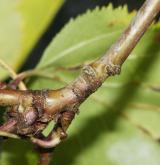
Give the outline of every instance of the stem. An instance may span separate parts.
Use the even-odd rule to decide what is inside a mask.
[[[70,93],[70,98],[76,102],[78,102],[77,107],[90,95],[97,90],[108,77],[115,75],[120,73],[121,67],[124,62],[127,58],[132,50],[136,45],[144,33],[152,22],[155,16],[159,13],[160,9],[160,0],[146,0],[146,1],[138,12],[136,16],[132,21],[129,26],[124,32],[119,39],[107,52],[104,56],[91,64],[83,67],[81,75],[71,84],[67,87],[65,87],[72,90],[68,93]],[[75,96],[72,96],[71,92]]]
[[[55,79],[55,76],[52,74],[46,73],[48,72],[44,72],[41,70],[37,70],[33,69],[35,70],[30,70],[23,72],[16,76],[18,77],[16,78],[21,77],[23,78],[21,79],[29,78],[27,77],[37,76],[51,79]]]
[[[36,152],[37,152],[39,156],[39,160],[37,165],[49,165],[49,163],[52,158],[52,154],[53,150],[49,149],[39,148],[41,147],[36,146]]]
[[[52,153],[46,152],[47,153],[43,153],[39,154],[40,158],[39,157],[39,161],[37,165],[49,165],[49,163],[51,159]]]
[[[139,11],[136,16],[132,21],[129,26],[124,32],[121,36],[119,40],[109,49],[105,56],[101,58],[99,62],[104,63],[108,63],[108,61],[112,62],[115,65],[122,65],[123,63],[129,55],[132,50],[136,45],[149,26],[152,22],[155,16],[159,13],[160,9],[160,0],[146,0],[145,2]]]
[[[16,139],[20,139],[20,137],[14,134],[7,132],[0,131],[0,136],[13,138]]]
[[[55,99],[55,95],[51,92],[52,93],[48,96],[50,101],[48,103],[54,102],[54,104],[56,99],[57,104],[53,106],[49,106],[53,108],[51,109],[48,107],[50,113],[52,113],[54,108],[54,114],[56,110],[60,112],[60,109],[64,109],[64,107],[71,105],[71,106],[66,108],[73,112],[77,112],[78,108],[83,101],[90,95],[97,90],[108,77],[115,75],[120,73],[120,70],[122,65],[129,55],[132,50],[136,45],[147,29],[152,22],[155,16],[159,13],[160,9],[160,0],[146,0],[146,1],[143,5],[138,12],[136,16],[132,21],[129,26],[124,32],[119,39],[107,52],[103,57],[89,65],[86,65],[82,70],[81,74],[73,83],[69,85],[63,90],[61,92],[62,95]],[[61,125],[65,125],[65,126],[62,131],[66,131],[74,117],[70,117],[71,120],[66,122],[64,119],[64,122],[62,117],[62,121]],[[57,135],[61,134],[57,130]],[[44,146],[42,145],[42,147],[46,147]],[[63,98],[60,97],[63,96]]]
[[[3,106],[7,106],[12,105],[10,106],[21,104],[19,103],[26,101],[24,100],[29,100],[31,99],[31,95],[30,97],[29,92],[25,91],[11,90],[2,90],[4,89],[0,90],[0,105]]]
[[[2,67],[9,72],[10,76],[14,79],[18,76],[17,75],[15,71],[1,59],[0,58],[0,63],[1,67]],[[26,90],[27,89],[24,83],[22,82],[20,82],[19,87],[19,89],[24,90]]]
[[[79,77],[72,85],[80,91],[78,93],[79,97],[84,97],[83,92],[84,94],[84,90],[87,91],[94,92],[104,81],[107,77],[120,73],[120,70],[121,66],[127,58],[132,50],[136,45],[144,33],[152,22],[155,16],[159,13],[160,9],[160,0],[146,0],[146,1],[141,8],[134,19],[132,21],[129,26],[124,32],[119,39],[107,52],[104,56],[90,65],[87,65],[87,66],[83,68],[82,73]],[[86,93],[86,97],[91,94]]]

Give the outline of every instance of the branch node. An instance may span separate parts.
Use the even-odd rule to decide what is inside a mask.
[[[95,71],[92,66],[88,65],[84,66],[82,69],[82,73],[83,77],[85,80],[85,81],[90,83],[95,82],[95,79],[97,79],[97,75]]]
[[[113,64],[110,64],[106,65],[106,69],[105,67],[107,75],[110,76],[119,75],[121,71],[121,67],[122,66]]]

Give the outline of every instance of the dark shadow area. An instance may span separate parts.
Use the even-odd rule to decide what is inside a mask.
[[[32,145],[28,142],[23,140],[9,139],[2,143],[4,144],[0,145],[1,146],[1,150],[3,150],[4,155],[6,152],[8,157],[9,156],[7,159],[10,165],[28,165],[29,163],[28,158],[29,154],[32,154],[34,150]],[[35,162],[32,163],[35,164]]]
[[[58,13],[56,17],[51,23],[44,34],[42,36],[31,52],[28,58],[22,68],[21,71],[27,70],[35,67],[38,62],[40,59],[45,49],[51,41],[55,36],[71,18],[75,18],[76,16],[85,12],[89,9],[93,9],[97,6],[107,6],[108,3],[111,3],[116,7],[120,5],[124,5],[127,4],[130,11],[134,9],[136,9],[140,7],[143,2],[143,0],[140,0],[135,3],[135,1],[133,0],[89,0],[66,0],[66,1]]]
[[[54,158],[51,164],[55,163],[53,164],[59,165],[63,164],[65,159],[65,165],[69,165],[73,164],[74,160],[80,154],[87,148],[93,145],[96,140],[100,137],[100,135],[104,133],[104,131],[107,132],[115,131],[117,122],[120,115],[127,105],[131,100],[139,87],[139,85],[135,84],[134,86],[133,81],[134,83],[136,75],[138,74],[142,81],[143,80],[144,80],[147,75],[148,70],[153,67],[152,66],[156,58],[159,54],[158,53],[160,49],[160,47],[156,46],[154,42],[147,48],[146,53],[146,58],[144,58],[140,59],[138,64],[133,74],[128,77],[129,81],[128,85],[125,86],[124,90],[120,93],[118,99],[112,104],[115,105],[116,109],[109,109],[105,112],[101,114],[98,116],[94,117],[87,121],[87,124],[81,130],[77,130],[77,134],[76,135],[71,137],[61,145],[57,152],[54,153]],[[82,137],[82,138],[79,138],[83,144],[83,148],[79,148],[77,145],[77,137]],[[103,126],[98,126],[98,121],[103,121]],[[125,69],[121,71],[125,72]],[[83,142],[83,138],[86,139]],[[133,84],[132,86],[130,85]]]

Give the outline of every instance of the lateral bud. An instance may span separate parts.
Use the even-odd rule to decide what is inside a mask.
[[[121,66],[120,65],[116,65],[111,63],[111,64],[106,65],[106,68],[105,66],[107,76],[110,76],[119,75],[121,71]]]

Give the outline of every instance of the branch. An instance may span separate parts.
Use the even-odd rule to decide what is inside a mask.
[[[9,118],[13,119],[14,124],[7,123],[3,129],[3,131],[9,132],[28,137],[31,137],[32,142],[42,147],[47,148],[55,147],[57,145],[66,137],[66,131],[78,110],[79,107],[86,99],[88,97],[97,90],[108,77],[120,74],[121,67],[122,65],[147,29],[152,22],[155,16],[159,13],[160,9],[160,0],[146,0],[146,1],[141,8],[129,26],[124,32],[119,39],[107,52],[103,57],[92,63],[83,67],[80,76],[74,81],[70,84],[64,88],[56,90],[36,91],[28,91],[6,90],[0,90],[0,105],[8,106],[12,107],[8,113]],[[54,128],[46,139],[41,134],[42,131],[51,120],[55,120],[56,124]]]
[[[32,141],[40,146],[48,148],[52,146],[53,147],[60,143],[61,139],[63,139],[64,133],[66,131],[74,117],[73,112],[76,113],[81,103],[90,95],[97,90],[108,77],[115,75],[120,73],[121,67],[124,62],[127,58],[132,50],[136,45],[153,20],[160,10],[160,0],[146,0],[146,1],[141,8],[134,19],[132,21],[129,26],[124,32],[119,39],[107,52],[103,57],[89,65],[84,66],[82,70],[81,75],[71,84],[65,88],[61,91],[58,91],[60,96],[62,93],[62,99],[59,95],[58,99],[53,97],[56,95],[51,92],[51,95],[49,97],[51,107],[48,107],[49,112],[53,115],[53,113],[58,113],[62,110],[67,110],[68,112],[63,114],[63,115],[57,123],[57,127],[53,131],[53,132],[50,136],[50,140],[45,141],[43,140],[33,138]],[[53,100],[54,104],[51,103]]]

